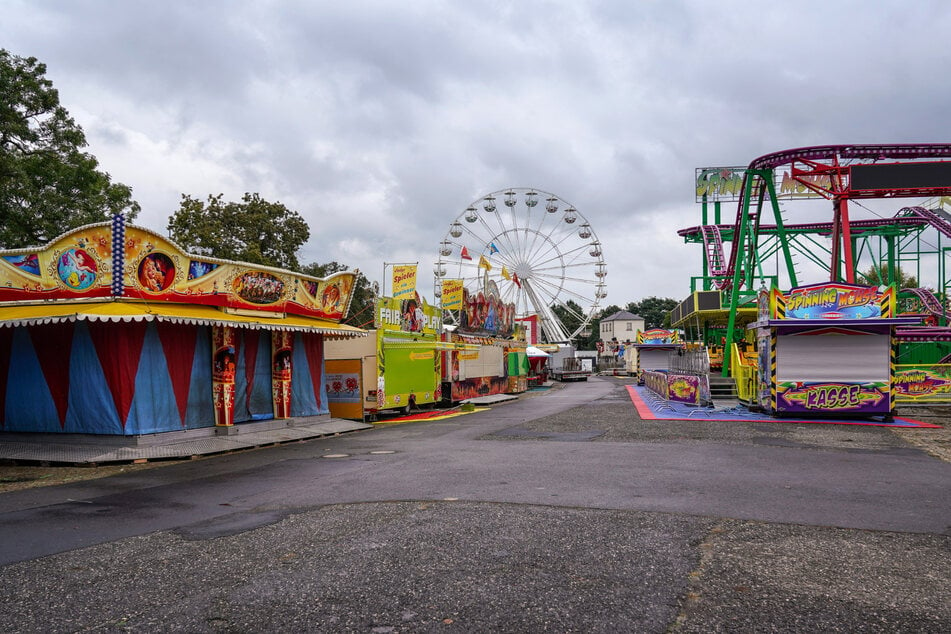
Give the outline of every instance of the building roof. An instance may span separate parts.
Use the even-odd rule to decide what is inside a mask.
[[[621,310],[608,317],[601,319],[601,322],[611,321],[626,320],[639,320],[643,321],[643,318],[628,311]]]

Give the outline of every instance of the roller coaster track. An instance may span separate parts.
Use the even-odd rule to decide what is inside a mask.
[[[919,206],[902,208],[898,213],[897,216],[912,217],[918,217],[925,220],[945,236],[951,238],[951,219],[946,212],[939,210],[930,210]]]
[[[902,292],[910,293],[917,297],[921,302],[927,312],[935,316],[944,317],[946,311],[944,306],[930,290],[925,288],[903,288]]]
[[[722,276],[727,272],[726,259],[724,253],[722,236],[718,225],[706,225],[700,227],[707,261],[709,274],[716,277]]]
[[[951,144],[898,144],[896,145],[835,145],[806,147],[769,154],[758,158],[750,163],[744,176],[741,191],[747,191],[747,181],[750,177],[759,178],[753,171],[771,170],[777,167],[799,161],[865,161],[870,162],[885,159],[911,160],[925,158],[951,158]],[[723,277],[713,284],[720,290],[728,290],[732,287],[739,254],[742,249],[736,238],[741,235],[744,208],[751,214],[748,203],[742,196],[738,205],[729,260]],[[951,223],[939,218],[939,231],[951,230]]]

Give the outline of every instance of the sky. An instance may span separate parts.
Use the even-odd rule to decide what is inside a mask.
[[[311,238],[298,254],[302,263],[337,261],[388,287],[386,263],[419,262],[421,294],[432,300],[432,270],[450,225],[483,196],[511,188],[536,188],[572,205],[591,226],[603,245],[607,296],[600,305],[619,305],[653,296],[683,299],[702,266],[702,246],[685,243],[676,230],[701,224],[693,186],[696,168],[745,165],[765,154],[811,145],[950,142],[951,4],[940,0],[801,0],[794,2],[671,0],[365,1],[277,0],[2,0],[0,48],[44,62],[62,103],[86,133],[90,151],[115,181],[130,185],[142,211],[135,223],[162,233],[184,194],[202,199],[221,193],[227,202],[251,191],[300,213],[310,225]],[[786,209],[792,222],[809,213],[831,220],[831,204],[792,203]],[[904,202],[889,201],[877,214],[893,215]]]

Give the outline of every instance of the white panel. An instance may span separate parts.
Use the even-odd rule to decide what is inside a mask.
[[[504,350],[501,346],[486,345],[480,346],[477,359],[459,359],[460,368],[459,379],[465,379],[498,376],[504,376]]]
[[[504,349],[500,346],[487,346],[483,348],[480,356],[484,359],[483,376],[504,376]]]
[[[855,382],[890,381],[890,340],[889,335],[869,334],[865,335],[825,335],[779,336],[777,340],[777,382],[788,381],[830,381]]]
[[[669,361],[669,356],[672,350],[653,350],[642,348],[638,352],[640,369],[645,370],[664,370],[668,369]]]

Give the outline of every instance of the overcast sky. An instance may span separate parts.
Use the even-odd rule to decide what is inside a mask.
[[[87,133],[90,151],[114,180],[130,185],[143,210],[136,223],[163,233],[183,193],[203,199],[221,192],[229,201],[251,191],[300,212],[311,226],[311,239],[300,254],[302,263],[336,260],[381,281],[384,261],[420,263],[420,291],[432,300],[431,271],[449,224],[481,196],[511,187],[537,187],[575,205],[603,241],[609,304],[621,305],[650,296],[684,298],[701,267],[702,248],[685,244],[675,231],[700,223],[692,182],[697,167],[744,165],[766,153],[809,145],[951,141],[951,5],[943,0],[702,1],[660,0],[443,1],[1,0],[0,47],[44,62],[63,104]]]

